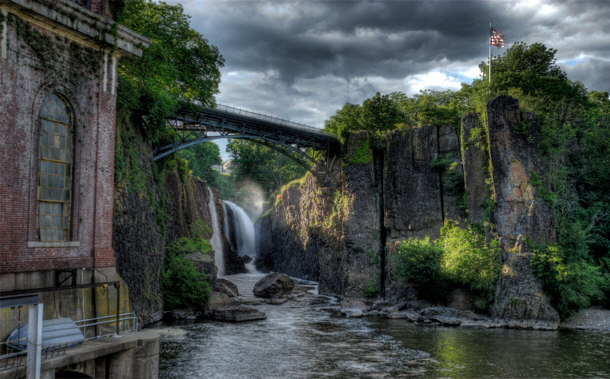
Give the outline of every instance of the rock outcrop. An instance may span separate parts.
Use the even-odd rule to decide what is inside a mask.
[[[554,213],[541,199],[532,181],[532,175],[540,175],[543,171],[539,149],[538,127],[533,114],[524,114],[519,111],[518,101],[508,96],[500,96],[491,100],[487,106],[488,134],[494,194],[496,199],[494,209],[494,221],[502,249],[502,259],[504,263],[496,291],[493,315],[500,318],[546,320],[558,323],[558,315],[543,292],[541,281],[534,274],[529,264],[531,252],[529,244],[550,243],[554,242]]]
[[[496,229],[488,228],[488,238],[498,238],[501,242],[504,266],[497,288],[493,315],[508,320],[503,325],[526,327],[540,323],[552,328],[557,319],[557,314],[542,291],[542,284],[534,275],[529,265],[529,243],[554,242],[553,212],[535,195],[537,191],[532,182],[532,176],[542,171],[535,121],[530,114],[520,114],[516,100],[502,95],[488,103],[488,141],[481,140],[483,133],[475,115],[463,117],[461,146],[457,130],[450,126],[427,126],[406,128],[386,133],[385,146],[365,132],[354,132],[348,138],[343,156],[341,188],[321,187],[313,177],[309,176],[284,188],[270,212],[257,222],[259,256],[257,266],[285,272],[298,277],[319,280],[319,292],[339,295],[347,298],[378,297],[393,300],[414,300],[418,294],[406,283],[399,282],[393,275],[393,257],[399,244],[407,238],[438,238],[442,226],[449,220],[464,226],[467,210],[470,221],[481,224],[486,220],[496,225]],[[472,307],[471,294],[453,291],[447,301],[464,311]],[[494,208],[489,210],[491,195],[489,187],[490,173],[493,178]],[[486,141],[489,148],[489,156],[484,147]]]
[[[153,173],[151,148],[133,127],[123,121],[117,125],[120,143],[117,144],[117,157],[121,165],[117,167],[115,181],[113,227],[113,247],[117,261],[117,271],[128,285],[131,309],[137,314],[144,326],[160,320],[163,316],[162,296],[159,283],[166,245],[181,237],[196,237],[210,239],[212,229],[209,202],[209,193],[206,183],[196,178],[181,175],[176,168],[164,168],[160,166],[155,181]],[[199,270],[207,274],[213,288],[215,284],[216,274],[213,258],[196,255],[190,257]],[[219,219],[222,220],[222,212],[218,212]],[[244,263],[239,259],[242,269]],[[218,203],[216,209],[221,209]]]
[[[434,239],[439,237],[441,228],[446,219],[457,220],[462,216],[458,204],[462,194],[462,170],[460,161],[459,142],[455,129],[450,126],[421,126],[389,132],[386,137],[387,143],[383,188],[384,204],[384,223],[387,233],[387,256],[385,260],[385,297],[391,299],[412,298],[416,295],[407,285],[398,281],[393,274],[392,262],[397,246],[406,239],[413,238],[421,239],[427,237]]]
[[[287,275],[279,273],[273,273],[264,277],[254,284],[253,292],[256,297],[268,298],[288,297],[294,288],[294,282]]]
[[[485,142],[482,133],[476,134],[472,132],[481,128],[477,115],[473,113],[469,113],[462,118],[461,127],[462,133],[461,144],[462,164],[464,168],[464,188],[466,196],[466,205],[470,221],[481,223],[484,221],[486,203],[490,198],[489,186],[486,181],[489,177],[488,157],[483,148]]]

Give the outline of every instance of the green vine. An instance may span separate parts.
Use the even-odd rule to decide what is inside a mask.
[[[8,17],[9,24],[14,27],[19,40],[23,43],[19,46],[25,48],[26,44],[36,58],[31,67],[42,72],[51,79],[57,82],[67,82],[75,86],[82,77],[99,79],[100,75],[100,70],[101,52],[95,50],[81,45],[66,38],[59,36],[53,37],[44,32],[37,29],[17,16],[10,13]],[[66,63],[69,68],[67,71],[61,63]]]

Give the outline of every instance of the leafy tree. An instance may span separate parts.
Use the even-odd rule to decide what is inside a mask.
[[[239,178],[250,179],[255,182],[259,183],[267,194],[280,189],[284,184],[301,177],[305,175],[306,169],[288,157],[266,146],[251,141],[235,139],[230,141],[227,145],[227,151],[229,151],[232,157],[232,163],[233,175]]]
[[[202,309],[205,305],[211,291],[209,284],[207,280],[207,275],[199,271],[195,265],[187,256],[187,254],[198,254],[207,255],[212,254],[213,250],[209,242],[201,238],[195,238],[191,239],[182,237],[167,247],[160,282],[166,309],[185,308],[196,310]]]
[[[209,182],[214,182],[219,173],[211,168],[214,165],[219,165],[222,163],[219,146],[212,142],[203,142],[177,152],[179,157],[188,161],[189,168],[192,170],[192,174],[200,178]]]
[[[397,103],[390,95],[381,95],[378,91],[374,96],[364,101],[361,108],[358,120],[360,128],[363,130],[378,131],[394,130],[398,124],[404,120]]]
[[[151,38],[152,43],[143,53],[141,58],[134,60],[122,60],[118,68],[119,82],[117,103],[119,107],[119,114],[123,117],[137,117],[137,124],[142,125],[145,138],[155,142],[170,133],[165,128],[165,118],[175,111],[181,101],[195,101],[205,105],[213,105],[220,80],[220,68],[224,63],[224,59],[215,46],[209,44],[203,36],[189,26],[189,16],[184,14],[182,6],[144,0],[126,0],[118,14],[119,22],[136,31]]]

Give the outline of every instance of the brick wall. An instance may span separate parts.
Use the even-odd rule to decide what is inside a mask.
[[[48,32],[43,24],[31,25],[27,15],[9,13],[6,18],[7,54],[6,59],[0,58],[0,184],[0,273],[87,267],[113,267],[115,262],[112,246],[112,207],[113,191],[116,82],[113,70],[116,66],[109,54],[96,50],[95,46],[68,33],[56,34]],[[62,247],[35,245],[36,225],[36,198],[38,174],[39,124],[38,113],[43,99],[51,92],[61,93],[68,100],[74,111],[74,156],[72,226],[72,241]],[[92,5],[107,4],[106,0],[92,0]]]

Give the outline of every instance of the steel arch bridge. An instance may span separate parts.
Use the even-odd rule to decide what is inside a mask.
[[[156,148],[153,157],[155,161],[175,152],[199,143],[221,138],[246,139],[265,145],[291,158],[329,185],[340,185],[339,164],[340,146],[338,140],[332,135],[322,130],[313,127],[223,105],[218,105],[214,108],[204,108],[190,104],[180,109],[173,117],[168,119],[168,124],[173,130],[173,142]]]

